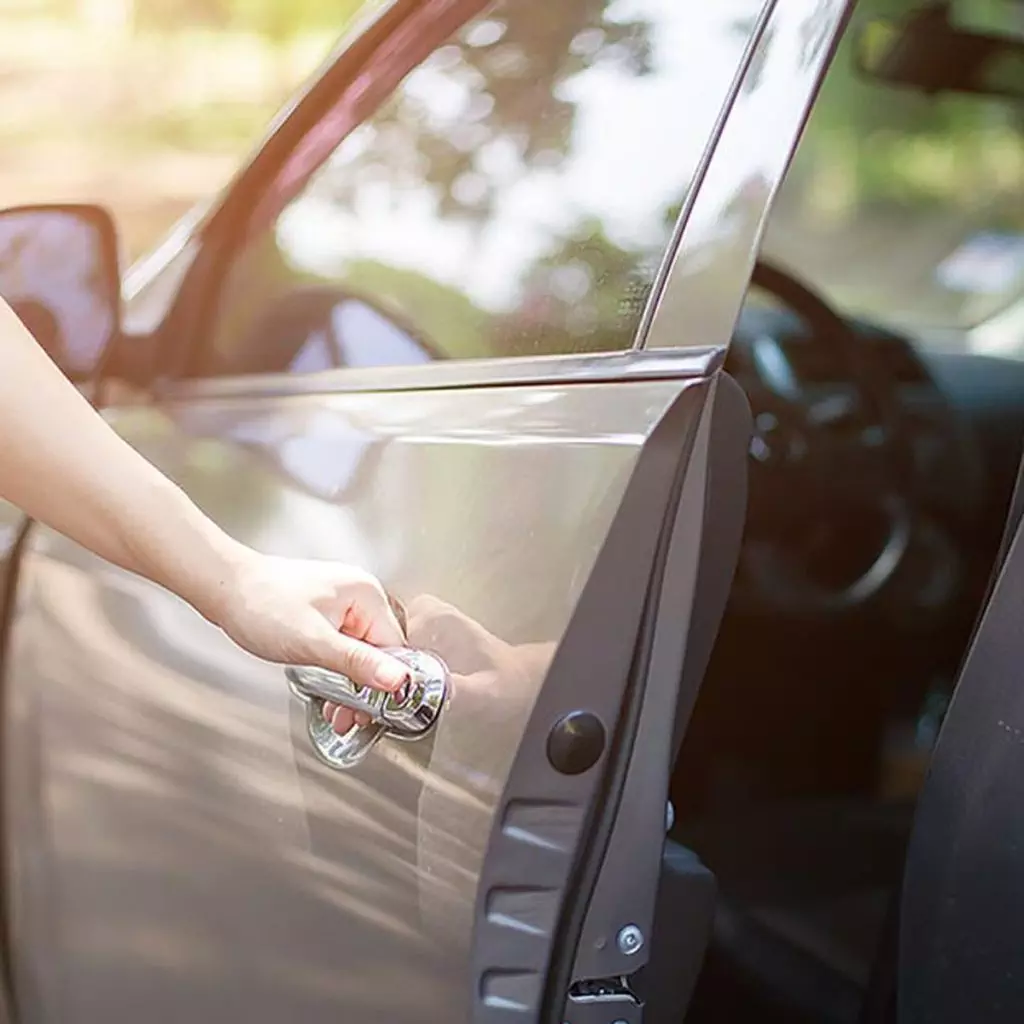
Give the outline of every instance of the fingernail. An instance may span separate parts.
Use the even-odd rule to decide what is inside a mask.
[[[399,664],[389,662],[378,667],[375,673],[375,682],[383,689],[394,690],[402,686],[409,678],[408,670]]]

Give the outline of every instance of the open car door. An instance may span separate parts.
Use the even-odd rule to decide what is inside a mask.
[[[5,772],[8,911],[16,1008],[24,1024],[213,1021],[555,1022],[640,1021],[649,990],[648,1020],[679,1019],[701,959],[714,897],[710,875],[678,849],[662,876],[668,776],[725,604],[742,531],[750,421],[744,396],[721,368],[764,221],[847,8],[842,0],[687,6],[700,49],[715,31],[730,32],[721,103],[687,111],[709,125],[677,225],[637,309],[633,276],[610,267],[615,330],[627,340],[603,352],[305,372],[332,343],[319,331],[301,349],[303,369],[227,373],[228,351],[214,375],[165,387],[155,405],[110,411],[111,423],[238,539],[269,553],[354,562],[377,574],[406,611],[409,648],[446,664],[412,730],[397,715],[338,739],[318,716],[325,685],[360,700],[344,681],[256,661],[170,594],[102,562],[48,530],[32,527],[19,561],[5,663]],[[325,145],[308,99],[293,114],[300,137],[288,155],[288,123],[268,142],[260,182],[281,162],[289,202],[302,166]],[[161,339],[173,351],[205,333],[209,300],[174,318]],[[390,74],[402,46],[422,44],[424,29],[396,18],[375,52]],[[210,228],[182,294],[195,294],[227,259]],[[327,134],[373,92],[371,78],[347,75],[361,90],[326,103]],[[500,22],[476,21],[462,37],[471,49],[514,38]],[[424,332],[442,346],[480,310],[467,304]],[[593,243],[578,245],[560,284],[576,289]],[[463,2],[393,5],[456,19]],[[225,205],[264,212],[241,178]],[[285,242],[316,226],[294,218],[273,237]],[[566,36],[575,56],[602,41],[583,32]],[[667,873],[674,879],[670,913],[654,913]],[[650,2],[651,18],[676,19],[683,7]],[[546,5],[545,25],[584,5]],[[450,45],[433,66],[432,74],[453,66]],[[251,286],[240,293],[253,305],[264,295]]]
[[[550,959],[574,945],[610,832],[642,711],[652,716],[636,758],[646,786],[629,797],[628,862],[638,882],[619,917],[601,921],[606,952],[629,963],[615,943],[624,924],[648,934],[665,819],[669,745],[701,547],[710,457],[743,472],[743,397],[709,371],[708,356],[689,356],[692,369],[675,380],[583,383],[376,395],[319,396],[294,402],[201,402],[115,418],[118,428],[234,532],[283,554],[333,557],[372,566],[408,605],[409,646],[441,656],[452,674],[435,726],[419,738],[386,734],[364,751],[358,733],[339,739],[318,720],[317,703],[290,692],[283,667],[254,661],[171,595],[100,562],[52,533],[34,530],[20,570],[8,674],[13,917],[19,999],[29,1021],[228,1019],[311,1020],[335,1007],[345,1020],[482,1020],[540,1011]],[[734,557],[739,531],[722,538],[722,558]],[[573,965],[565,963],[560,988],[567,994]]]

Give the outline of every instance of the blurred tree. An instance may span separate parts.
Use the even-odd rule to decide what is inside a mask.
[[[528,271],[523,282],[524,300],[520,309],[497,328],[493,350],[500,354],[547,354],[565,349],[566,336],[574,339],[574,350],[607,351],[620,347],[625,333],[639,320],[655,273],[657,253],[645,254],[619,246],[609,239],[600,220],[592,219],[582,223]]]
[[[612,64],[630,74],[643,75],[650,70],[649,24],[641,20],[621,20],[614,14],[615,0],[508,0],[476,20],[410,76],[410,83],[390,100],[362,136],[366,145],[359,162],[366,174],[347,173],[328,185],[335,199],[350,201],[353,187],[373,177],[378,162],[394,168],[396,144],[408,147],[403,156],[411,178],[434,185],[441,213],[481,220],[489,213],[497,192],[531,168],[557,165],[569,150],[576,109],[566,85],[575,74],[599,64]],[[446,81],[437,82],[441,70]]]
[[[852,23],[829,70],[768,225],[764,252],[809,280],[840,306],[895,325],[958,324],[985,318],[1000,301],[998,295],[947,287],[937,269],[969,241],[988,232],[1023,232],[1024,135],[1021,104],[998,97],[946,93],[930,94],[873,80],[857,69],[855,49],[859,28],[873,18],[900,20],[926,6],[926,0],[859,0]],[[1024,28],[1024,6],[1005,0],[958,0],[952,7],[952,22],[979,31],[1009,32],[1020,37]]]
[[[865,204],[911,207],[972,207],[980,201],[1005,199],[1008,218],[1024,227],[1024,204],[1019,203],[1019,188],[1024,165],[1024,146],[1020,107],[1002,100],[944,94],[934,97],[868,80],[856,69],[854,58],[856,26],[873,17],[899,18],[922,6],[920,0],[860,0],[853,31],[847,34],[822,88],[794,169],[805,187],[818,192],[813,213],[855,211]],[[1021,10],[1004,0],[963,0],[954,6],[956,21],[984,30],[1021,28]]]

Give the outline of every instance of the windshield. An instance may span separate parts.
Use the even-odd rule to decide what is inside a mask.
[[[762,255],[800,276],[845,313],[909,332],[924,344],[965,349],[984,345],[1024,349],[1024,107],[1017,101],[971,95],[940,94],[932,96],[864,79],[854,66],[854,39],[858,26],[871,17],[899,16],[920,8],[921,0],[862,0],[825,82],[773,213]],[[957,20],[974,28],[1024,33],[1024,4],[1001,0],[967,0],[954,6]]]

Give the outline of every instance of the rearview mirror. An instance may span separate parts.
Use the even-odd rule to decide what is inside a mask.
[[[855,40],[857,70],[867,78],[928,93],[956,92],[1024,99],[1024,42],[1008,36],[980,34],[952,25],[948,4],[932,3],[900,21],[874,19],[861,28]]]
[[[67,376],[77,382],[84,382],[96,372],[103,356],[120,332],[120,279],[116,232],[111,216],[104,208],[88,205],[43,205],[12,208],[0,211],[0,293]]]

